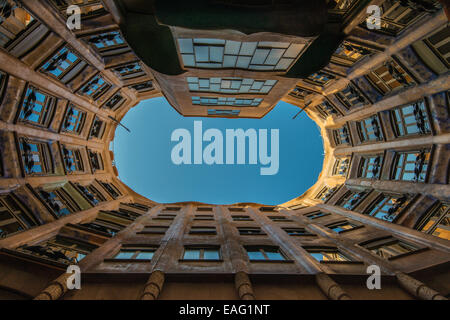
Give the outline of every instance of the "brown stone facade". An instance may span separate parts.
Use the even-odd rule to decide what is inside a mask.
[[[0,17],[0,299],[74,300],[87,299],[225,299],[343,300],[354,299],[447,299],[450,294],[450,215],[449,28],[444,9],[436,2],[436,9],[427,12],[392,1],[336,1],[336,7],[329,9],[329,20],[341,27],[346,36],[326,67],[303,79],[285,77],[291,67],[319,37],[298,37],[269,33],[246,35],[228,30],[198,30],[170,27],[185,74],[178,76],[160,74],[144,64],[127,43],[120,27],[126,16],[116,0],[84,1],[81,30],[70,31],[66,26],[66,7],[74,1],[32,0],[6,0],[13,13]],[[281,100],[299,107],[320,127],[324,142],[324,166],[316,184],[297,198],[277,206],[249,203],[215,205],[193,202],[162,204],[142,197],[120,181],[110,146],[119,120],[140,101],[162,96],[183,116],[213,116],[261,118]],[[254,68],[232,67],[212,69],[198,63],[189,65],[191,48],[197,44],[209,50],[210,60],[219,51],[229,59],[243,59]],[[365,27],[366,9],[371,3],[382,7],[381,30],[370,30]],[[66,267],[77,264],[81,270],[81,290],[68,290]],[[380,269],[381,289],[368,289],[368,269],[375,264]],[[192,97],[230,101],[228,105],[207,103]],[[257,51],[249,54],[231,47],[245,44]],[[277,53],[280,70],[266,70]]]

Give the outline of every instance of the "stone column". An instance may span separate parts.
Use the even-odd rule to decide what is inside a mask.
[[[409,293],[414,296],[421,299],[426,300],[449,300],[438,292],[426,286],[426,285],[419,281],[403,273],[399,272],[396,275],[397,280],[401,286],[403,288]]]
[[[68,278],[73,274],[70,273],[65,273],[59,277],[55,280],[49,284],[49,286],[45,289],[37,296],[36,296],[34,300],[57,300],[64,296],[64,294],[68,292],[67,282]]]
[[[252,285],[247,273],[240,271],[235,274],[235,286],[238,292],[239,298],[242,300],[255,300],[255,296],[253,290]]]
[[[156,270],[151,275],[145,286],[142,294],[140,298],[142,300],[157,300],[162,290],[165,279],[165,275],[162,271]]]
[[[351,300],[351,297],[335,282],[326,274],[324,273],[319,273],[315,276],[317,284],[320,288],[326,295],[329,299],[336,300]]]

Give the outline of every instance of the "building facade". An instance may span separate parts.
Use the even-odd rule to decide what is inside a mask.
[[[167,13],[158,1],[34,0],[5,0],[0,2],[0,299],[339,299],[447,299],[450,294],[450,121],[450,107],[448,2],[442,1],[407,1],[380,0],[324,1],[327,19],[315,26],[272,24],[249,30],[245,25],[234,30],[192,26]],[[142,197],[120,181],[110,147],[116,129],[124,115],[142,100],[163,96],[183,116],[239,117],[262,118],[281,100],[296,106],[321,127],[325,155],[322,172],[314,186],[297,198],[277,206],[249,203],[214,205],[193,202],[164,205]],[[173,24],[149,34],[157,42],[169,29],[171,41],[149,48],[162,56],[165,48],[175,67],[154,63],[133,40],[131,12],[138,12]],[[300,76],[304,66],[330,38],[340,40],[330,53],[325,65],[306,76]],[[248,8],[273,9],[266,1],[211,1],[240,11],[243,3]],[[69,265],[78,265],[82,272],[82,290],[67,290]],[[69,4],[81,8],[81,29],[71,31],[66,26]],[[366,284],[368,266],[377,265],[381,272],[381,289],[370,290]],[[367,7],[376,5],[381,9],[380,30],[367,28]],[[320,18],[322,6],[308,8]],[[325,31],[338,27],[342,37]],[[275,7],[284,15],[290,7]]]

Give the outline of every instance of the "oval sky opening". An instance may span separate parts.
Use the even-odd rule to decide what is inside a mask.
[[[304,113],[293,119],[300,109],[285,102],[280,102],[271,112],[261,119],[192,118],[179,115],[169,104],[166,99],[161,97],[144,101],[128,112],[121,123],[131,130],[131,134],[119,126],[116,132],[113,147],[120,179],[138,193],[157,202],[166,203],[189,201],[195,201],[213,204],[229,204],[241,202],[252,202],[270,205],[280,204],[299,196],[316,182],[323,166],[324,150],[319,127]],[[271,150],[271,130],[279,129],[279,155],[278,172],[273,175],[261,175],[261,168],[269,166],[262,164],[259,156],[256,164],[249,164],[249,140],[246,138],[246,151],[245,164],[230,164],[226,164],[226,129],[254,129],[259,134],[261,129],[267,129],[268,155]],[[223,152],[224,164],[194,164],[194,141],[195,137],[194,126],[195,121],[201,121],[203,133],[209,129],[216,129],[223,134]],[[178,129],[186,129],[191,134],[191,152],[192,164],[174,164],[171,157],[172,151],[178,142],[171,141],[172,133]],[[203,150],[212,142],[203,142]],[[258,152],[261,138],[258,134]],[[235,158],[238,152],[235,146]]]

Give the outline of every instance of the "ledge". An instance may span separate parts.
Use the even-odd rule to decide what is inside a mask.
[[[131,263],[145,263],[153,261],[150,259],[115,259],[109,258],[111,259],[104,259],[103,262],[107,262],[108,263],[113,262],[124,263],[122,262]]]
[[[193,259],[179,259],[178,262],[222,262],[225,260],[221,259],[205,259],[201,260]]]

